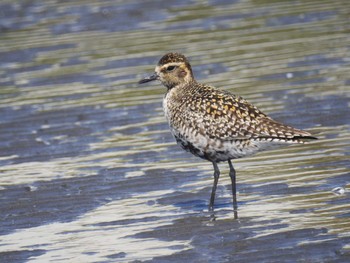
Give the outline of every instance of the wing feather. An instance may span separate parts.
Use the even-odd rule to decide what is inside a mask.
[[[225,140],[267,139],[279,139],[287,141],[290,140],[317,139],[309,133],[278,122],[272,119],[262,112],[259,109],[242,98],[225,91],[221,91],[206,85],[204,90],[197,96],[191,95],[192,104],[186,106],[186,116],[188,116],[185,121],[190,122],[192,127],[199,127],[200,132],[209,138]]]

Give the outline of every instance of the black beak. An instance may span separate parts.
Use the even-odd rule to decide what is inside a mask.
[[[155,73],[154,74],[143,79],[138,82],[140,84],[146,83],[152,81],[157,80],[159,76]]]

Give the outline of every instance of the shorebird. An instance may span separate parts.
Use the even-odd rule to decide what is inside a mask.
[[[159,61],[155,69],[155,73],[139,81],[140,84],[158,80],[167,88],[163,101],[163,109],[171,131],[177,142],[183,149],[195,155],[212,163],[214,170],[214,178],[209,205],[209,211],[213,211],[216,189],[220,174],[218,163],[227,161],[230,169],[229,175],[231,179],[234,210],[237,210],[236,199],[236,173],[231,160],[251,155],[263,150],[286,144],[300,144],[317,138],[313,136],[308,132],[294,128],[276,121],[242,98],[227,91],[218,89],[210,85],[198,83],[194,77],[190,63],[184,55],[177,53],[166,53]]]

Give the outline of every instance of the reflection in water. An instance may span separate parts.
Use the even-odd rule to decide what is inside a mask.
[[[233,214],[232,218],[236,220],[238,219],[238,211],[237,196],[235,195],[232,196],[233,200],[233,205],[232,203],[233,209]],[[217,218],[216,214],[214,210],[210,211],[209,210],[210,217],[210,221],[216,221],[217,219]]]
[[[347,262],[350,256],[349,181],[349,100],[349,1],[310,1],[306,2],[266,1],[210,1],[200,4],[181,0],[170,3],[162,1],[125,3],[106,0],[102,2],[54,2],[3,1],[0,5],[0,131],[1,235],[0,262],[34,261],[128,262],[132,261],[215,262],[293,262],[297,261],[322,262],[330,261]],[[208,198],[212,183],[211,165],[183,153],[174,143],[162,113],[161,100],[164,89],[158,84],[140,88],[136,83],[143,73],[152,70],[159,56],[169,51],[176,51],[188,54],[195,73],[201,80],[242,96],[278,120],[310,131],[321,139],[307,146],[279,149],[237,161],[238,199],[239,217],[233,221],[230,179],[224,165],[217,191],[215,222],[207,212]],[[342,195],[332,194],[334,188],[345,189]]]

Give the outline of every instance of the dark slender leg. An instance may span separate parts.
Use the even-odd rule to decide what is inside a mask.
[[[232,186],[232,190],[233,204],[234,218],[237,219],[238,217],[238,211],[237,213],[238,208],[237,204],[236,189],[236,175],[235,170],[231,162],[231,160],[228,160],[229,165],[230,169],[229,175],[230,175]]]
[[[210,201],[209,206],[209,211],[213,211],[214,207],[215,193],[216,195],[217,184],[219,179],[220,173],[220,171],[216,162],[211,162],[213,163],[214,171],[214,181],[212,189]]]
[[[231,179],[232,187],[232,195],[235,196],[236,196],[236,173],[234,168],[231,162],[231,160],[228,160],[228,162],[230,170],[229,175]]]

